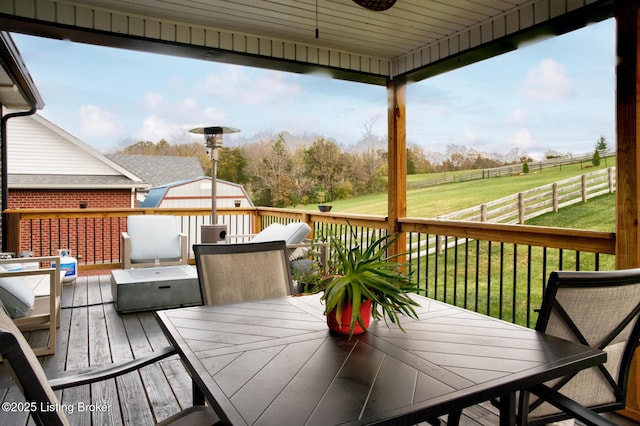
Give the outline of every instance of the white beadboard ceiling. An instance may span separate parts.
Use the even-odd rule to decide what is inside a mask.
[[[333,77],[384,85],[388,80],[401,76],[414,81],[516,48],[518,43],[546,35],[561,33],[613,16],[613,0],[398,0],[391,9],[381,12],[369,11],[348,0],[0,0],[0,30],[18,32],[90,43],[122,47],[295,72],[325,72]]]

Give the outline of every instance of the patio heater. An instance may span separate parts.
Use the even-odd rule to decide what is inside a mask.
[[[211,225],[202,225],[201,230],[201,241],[204,243],[217,243],[224,242],[227,234],[227,225],[217,223],[216,204],[216,195],[218,148],[222,146],[222,134],[241,132],[236,128],[217,126],[196,128],[189,130],[190,133],[203,134],[205,138],[205,145],[210,155],[211,163]]]

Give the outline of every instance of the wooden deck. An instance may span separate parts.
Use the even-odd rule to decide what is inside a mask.
[[[118,314],[113,304],[108,275],[80,277],[72,284],[64,287],[60,327],[58,331],[57,349],[55,355],[41,357],[47,375],[51,378],[145,355],[168,344],[152,313]],[[151,425],[191,405],[191,380],[178,357],[175,356],[113,380],[66,390],[58,393],[59,399],[73,425]],[[497,410],[488,403],[464,410],[461,425],[472,426],[498,424]],[[20,392],[12,382],[5,366],[0,363],[0,402],[20,402],[24,400]],[[0,425],[23,425],[30,424],[28,413],[0,410]],[[48,331],[39,331],[25,334],[31,343],[39,345],[43,339],[48,339]],[[614,420],[621,424],[637,424],[619,417]]]

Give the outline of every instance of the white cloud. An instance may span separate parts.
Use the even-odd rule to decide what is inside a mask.
[[[294,98],[302,93],[302,87],[294,81],[288,81],[293,77],[288,74],[269,71],[244,69],[237,66],[225,66],[221,72],[207,75],[200,87],[203,93],[214,96],[213,100],[217,103],[236,103],[253,106],[261,106]]]
[[[536,142],[531,133],[528,129],[519,129],[509,137],[509,146],[523,150],[528,150],[534,148],[539,148],[539,144]]]
[[[516,125],[520,125],[524,124],[526,120],[526,116],[524,111],[520,109],[515,109],[507,119],[507,123],[509,124]]]
[[[476,133],[472,130],[468,129],[464,131],[465,141],[468,143],[473,143],[477,141],[478,141],[478,137]]]
[[[536,67],[529,71],[522,87],[522,92],[527,96],[537,100],[546,101],[562,101],[566,100],[571,96],[572,90],[572,84],[565,67],[551,59],[547,58],[540,62]]]
[[[184,129],[175,122],[166,120],[159,116],[154,114],[150,114],[143,119],[142,128],[137,132],[136,137],[140,140],[155,142],[165,139],[166,141],[169,136],[184,134]]]
[[[146,109],[152,111],[160,107],[164,103],[164,98],[161,94],[153,92],[149,92],[144,94],[144,104]]]
[[[99,137],[118,137],[124,131],[124,126],[117,115],[103,109],[95,105],[81,105],[79,111],[80,125],[80,129],[83,134],[90,137],[96,136]]]

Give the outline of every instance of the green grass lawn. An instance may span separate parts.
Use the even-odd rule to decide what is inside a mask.
[[[445,184],[424,188],[407,190],[407,216],[431,218],[477,205],[540,186],[605,168],[604,162],[598,167],[585,168],[577,164],[531,172],[524,175],[492,178],[473,181]],[[333,206],[333,212],[386,215],[387,211],[387,193],[362,196],[345,200],[337,200],[325,203]],[[414,181],[427,178],[427,175],[415,175],[407,177]],[[304,209],[316,210],[316,204],[295,207]]]
[[[587,203],[580,203],[560,209],[557,213],[549,213],[527,221],[526,224],[531,225],[554,227],[585,229],[609,232],[615,232],[616,218],[615,212],[616,200],[615,194],[607,194],[589,200]]]
[[[596,257],[591,253],[581,253],[579,259],[575,252],[514,245],[483,241],[473,241],[468,244],[417,259],[412,262],[412,268],[418,272],[420,285],[428,296],[523,325],[532,327],[537,317],[536,309],[540,306],[544,285],[550,272],[557,269],[575,270],[578,262],[581,270],[595,270]],[[605,167],[581,169],[579,164],[525,175],[439,185],[432,187],[407,191],[408,216],[421,217],[432,217],[477,205],[522,191],[593,171]],[[548,213],[528,221],[527,225],[573,228],[615,232],[615,194],[608,194],[571,206],[560,209],[558,213]],[[355,213],[387,214],[386,194],[375,194],[352,199],[332,202],[333,211]],[[599,256],[599,269],[614,269],[614,256]],[[305,208],[316,209],[315,204]]]

